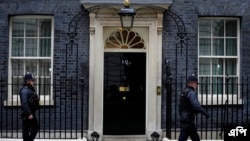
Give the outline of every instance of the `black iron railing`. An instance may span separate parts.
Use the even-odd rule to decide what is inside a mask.
[[[198,95],[199,100],[201,104],[210,116],[207,120],[205,116],[198,114],[196,118],[197,129],[200,135],[201,139],[224,139],[225,131],[225,127],[243,126],[244,127],[249,128],[250,122],[249,123],[250,111],[250,90],[249,92],[250,84],[249,77],[241,78],[239,82],[235,82],[229,81],[227,77],[225,79],[225,83],[210,83],[203,82],[199,83],[200,89]],[[181,125],[179,121],[178,107],[179,103],[179,97],[181,90],[185,87],[186,83],[186,77],[178,77],[181,79],[171,81],[167,80],[166,83],[167,87],[166,100],[167,101],[166,106],[167,106],[166,111],[166,137],[173,139],[177,139],[179,135]],[[224,91],[218,88],[224,88]]]
[[[41,106],[37,113],[38,119],[40,126],[40,131],[36,138],[47,139],[76,139],[84,136],[84,131],[88,129],[88,96],[85,90],[84,79],[64,78],[60,77],[53,80],[53,84],[38,84],[38,89],[37,92],[47,90],[40,90],[39,88],[47,88],[52,87],[50,94],[41,96]],[[229,83],[230,81],[224,84],[213,84],[213,87],[217,87],[221,85],[226,85],[226,89],[233,89],[237,88],[237,91],[232,90],[228,90],[225,92],[238,92],[234,95],[229,93],[225,97],[221,97],[221,94],[217,93],[213,93],[213,97],[209,94],[204,94],[199,97],[201,103],[211,117],[208,119],[201,115],[197,115],[196,122],[201,139],[223,139],[225,129],[224,127],[241,125],[242,127],[249,126],[250,108],[250,81],[248,77],[244,78],[240,79],[239,83]],[[22,138],[20,112],[21,114],[20,101],[17,95],[13,95],[8,93],[13,86],[16,85],[20,86],[20,84],[9,84],[5,77],[0,77],[0,138]],[[178,95],[180,91],[185,85],[185,78],[178,80],[180,83],[173,79],[170,72],[169,74],[169,80],[167,84],[168,90],[166,102],[167,107],[166,110],[166,127],[167,137],[174,139],[178,138],[181,126],[179,122],[178,109],[179,100],[178,99]],[[153,133],[151,137],[158,141],[158,134]],[[199,83],[199,85],[212,85],[209,83]],[[49,87],[39,87],[39,85],[46,85]],[[100,137],[94,134],[93,137],[98,138]]]
[[[44,93],[43,95],[39,95],[40,99],[40,107],[37,112],[37,116],[40,127],[40,131],[36,138],[51,139],[71,139],[82,138],[84,133],[83,133],[87,128],[87,120],[86,116],[87,110],[87,95],[84,94],[85,89],[84,86],[84,81],[83,77],[78,80],[71,78],[66,79],[64,78],[57,78],[53,80],[53,84],[37,84],[38,88],[37,93],[46,91],[49,93]],[[15,93],[15,95],[8,93],[15,85],[21,87],[20,83],[18,84],[8,84],[6,79],[2,77],[0,80],[0,119],[0,138],[22,138],[21,128],[22,130],[22,122],[20,118],[21,111],[19,95]],[[44,90],[42,90],[39,88],[43,88]],[[50,90],[46,90],[46,88]]]

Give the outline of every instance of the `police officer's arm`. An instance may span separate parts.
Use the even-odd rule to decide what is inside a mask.
[[[27,115],[31,115],[31,111],[28,105],[28,102],[29,94],[28,90],[24,88],[24,89],[21,90],[21,95],[20,93],[21,101],[21,106],[23,110]]]
[[[196,113],[200,113],[206,116],[207,118],[208,116],[208,114],[206,112],[201,106],[198,100],[195,92],[194,91],[190,91],[187,96],[188,97],[193,108]]]

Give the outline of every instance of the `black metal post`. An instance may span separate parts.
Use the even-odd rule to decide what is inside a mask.
[[[228,106],[227,108],[228,104],[228,99],[229,95],[228,97],[229,91],[228,87],[229,83],[229,78],[227,73],[226,75],[226,85],[225,83],[226,87],[226,90],[227,98],[224,105],[223,110],[224,108],[224,112],[221,113],[223,113],[222,117],[221,128],[221,133],[219,134],[221,137],[222,139],[222,135],[225,124],[225,118],[227,114],[227,125],[228,123]],[[223,103],[223,98],[222,101]]]
[[[246,100],[245,98],[246,102],[246,110],[247,110],[246,114],[247,116],[245,117],[250,117],[249,110],[249,88],[250,86],[249,81],[249,77],[247,77],[247,78],[246,82],[247,80],[246,85],[247,89],[246,92],[247,90],[246,95]],[[246,118],[246,124],[249,125],[250,124],[249,119],[250,118]]]
[[[154,141],[158,141],[160,137],[159,133],[155,132],[154,131],[151,135],[152,140]]]
[[[2,101],[3,98],[3,93],[2,95],[3,89],[3,78],[1,74],[0,79],[0,94],[1,92],[0,96],[0,100]],[[2,128],[3,122],[3,116],[0,116],[0,136],[2,136],[3,132],[3,126]],[[3,105],[2,102],[0,104],[0,114],[3,115],[3,107],[2,109]]]
[[[83,109],[84,101],[84,77],[83,75],[80,79],[81,83],[81,91],[82,89],[81,102],[82,102],[81,105],[81,138],[83,138],[83,117],[84,107]]]
[[[98,141],[98,140],[100,136],[95,130],[91,135],[92,140],[94,141]]]
[[[225,116],[227,116],[227,126],[228,124],[228,106],[229,92],[229,77],[227,73],[226,75],[226,92],[227,98],[225,102],[225,107],[226,105],[225,109],[226,107],[226,113],[224,113],[224,122],[225,122]],[[225,123],[224,123],[224,124],[225,124]]]
[[[170,69],[169,61],[167,59],[166,61],[166,71],[167,77],[166,75],[167,81],[167,85],[166,83],[167,87],[166,100],[166,136],[169,138],[171,138],[171,123],[172,107],[172,78],[173,80],[172,75]]]

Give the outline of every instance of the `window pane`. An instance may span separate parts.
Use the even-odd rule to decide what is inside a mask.
[[[28,17],[21,16],[17,18],[12,16],[10,22],[11,20],[10,28],[11,32],[10,43],[10,50],[11,55],[9,56],[11,68],[9,78],[11,84],[12,84],[9,90],[12,94],[18,94],[19,90],[23,83],[23,75],[27,72],[31,72],[35,75],[36,81],[36,89],[39,94],[51,95],[51,69],[52,71],[51,64],[51,59],[43,58],[44,57],[52,57],[51,51],[52,45],[51,47],[52,35],[52,19],[48,17],[42,19],[42,16],[38,16]],[[12,57],[19,57],[22,59],[10,58]]]
[[[217,94],[223,94],[223,84],[224,86],[223,81],[223,77],[212,77],[212,86],[211,90],[212,88],[212,93],[216,95]]]
[[[238,48],[239,50],[238,41],[238,23],[239,23],[237,19],[220,18],[212,18],[210,17],[205,20],[202,17],[199,21],[199,67],[199,91],[202,94],[224,94],[228,93],[233,94],[237,94],[239,88],[236,83],[238,82],[238,61],[239,57]],[[230,78],[230,86],[225,84],[227,73]],[[209,26],[213,30],[209,31]],[[205,33],[213,33],[211,35]]]
[[[215,75],[223,75],[223,68],[224,70],[223,65],[223,59],[212,59],[212,74]]]
[[[213,42],[213,55],[217,55],[220,56],[224,55],[224,39],[218,38],[220,39],[214,39]]]
[[[237,56],[237,39],[226,39],[226,55],[229,56]]]
[[[40,60],[39,63],[39,75],[42,76],[50,76],[51,72],[50,74],[51,69],[51,65],[50,60]]]
[[[211,36],[211,24],[210,20],[200,20],[199,23],[199,36]]]
[[[38,86],[39,86],[37,92],[38,90],[38,94],[41,95],[50,95],[51,93],[51,88],[50,84],[51,86],[51,82],[50,78],[40,77],[37,82]]]
[[[26,27],[26,37],[37,37],[38,35],[38,20],[34,19],[28,19],[30,20],[26,20],[26,25],[25,23]]]
[[[11,61],[12,63],[12,76],[23,76],[24,74],[24,61],[22,60],[13,60]]]
[[[213,24],[212,22],[213,26],[213,36],[222,37],[224,36],[224,20],[213,20]]]
[[[199,64],[199,74],[202,75],[210,75],[210,59],[200,59]]]
[[[45,20],[41,20],[39,21],[40,29],[40,37],[51,37],[51,20],[49,19],[43,19]]]
[[[24,40],[21,38],[13,38],[12,41],[12,56],[23,56],[24,54]]]
[[[226,94],[237,94],[238,90],[238,78],[236,77],[229,77],[228,87],[227,85],[226,88]]]
[[[131,48],[143,49],[145,48],[144,41],[138,33],[131,31],[127,30],[129,29],[125,29],[123,30],[119,30],[115,31],[112,33],[110,35],[106,40],[105,43],[106,41],[104,48],[116,48],[127,49]]]
[[[14,95],[18,95],[19,93],[20,88],[22,88],[23,84],[23,77],[12,77],[12,87],[13,85],[12,90],[12,94]]]
[[[26,41],[26,46],[25,55],[28,56],[37,56],[37,39],[29,38],[27,38]]]
[[[51,39],[40,39],[40,54],[39,52],[40,56],[41,57],[50,57],[51,55]]]
[[[12,22],[12,37],[24,37],[24,21],[19,19],[13,19]]]
[[[31,72],[35,75],[37,75],[37,64],[38,64],[37,60],[26,60],[25,63],[25,71],[27,72]]]
[[[226,36],[229,37],[237,37],[237,21],[235,20],[226,20]]]
[[[225,72],[226,70],[226,74],[231,75],[237,75],[237,60],[235,59],[226,59],[226,65],[225,63],[226,67],[225,65],[226,69]]]
[[[201,38],[199,44],[200,48],[199,51],[199,55],[211,55],[211,39],[207,39]]]
[[[208,77],[200,77],[199,79],[199,83],[198,88],[199,86],[198,90],[199,88],[199,93],[202,94],[210,94],[211,93],[211,89],[210,84],[211,86],[210,78]]]

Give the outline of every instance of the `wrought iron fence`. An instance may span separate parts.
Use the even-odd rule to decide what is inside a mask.
[[[250,117],[250,82],[249,77],[242,77],[237,83],[228,80],[227,76],[224,83],[213,83],[204,81],[199,84],[198,92],[198,97],[201,104],[210,116],[207,120],[205,116],[198,114],[196,120],[197,129],[200,135],[201,139],[224,139],[228,133],[224,132],[230,127],[231,128],[235,126],[241,126],[249,128],[250,122],[249,123]],[[177,139],[179,135],[181,125],[179,121],[178,107],[179,103],[179,97],[181,90],[185,87],[186,83],[186,77],[178,77],[179,79],[173,79],[170,72],[167,78],[167,82],[166,99],[167,101],[166,106],[166,111],[167,115],[166,120],[166,137],[173,139]],[[218,88],[224,88],[223,91]]]
[[[88,115],[87,111],[88,107],[88,96],[85,90],[84,79],[65,78],[62,77],[53,79],[53,84],[37,84],[37,92],[46,90],[40,90],[40,88],[46,88],[51,87],[51,93],[48,95],[41,96],[40,108],[37,113],[40,129],[37,138],[48,139],[76,139],[84,136],[84,131],[88,129]],[[220,85],[226,85],[226,88],[233,89],[232,84],[238,87],[235,95],[231,94],[226,94],[224,98],[218,93],[214,93],[212,98],[211,94],[204,94],[199,97],[200,101],[210,116],[210,118],[206,119],[201,115],[197,116],[196,122],[201,139],[223,139],[224,127],[236,125],[249,126],[250,114],[250,81],[248,77],[240,79],[239,83],[226,83],[224,84],[198,83],[204,86],[213,85],[213,87],[217,87]],[[18,84],[9,84],[6,77],[1,77],[0,82],[0,138],[22,138],[21,129],[22,128],[20,116],[21,110],[19,96],[8,93],[12,87],[12,86],[17,85],[20,87],[20,83]],[[168,80],[166,95],[167,96],[166,101],[167,106],[166,111],[167,118],[166,119],[166,136],[169,138],[174,139],[178,138],[181,126],[179,122],[178,107],[179,102],[178,95],[181,90],[185,85],[184,81],[184,77],[178,80],[173,79],[171,75]],[[47,85],[47,87],[40,87],[43,85]]]
[[[40,99],[40,107],[37,112],[37,116],[40,127],[40,130],[36,138],[49,139],[74,139],[83,137],[84,131],[87,127],[86,118],[87,97],[84,93],[85,89],[84,80],[83,78],[77,80],[72,77],[70,78],[64,78],[60,77],[53,80],[53,84],[36,84],[37,93],[46,91],[46,88],[50,89],[51,92],[45,93],[39,95]],[[20,118],[21,111],[19,95],[13,92],[11,93],[7,93],[15,86],[21,87],[20,83],[14,84],[8,84],[6,77],[1,77],[0,80],[0,130],[0,138],[22,138],[22,122]]]

